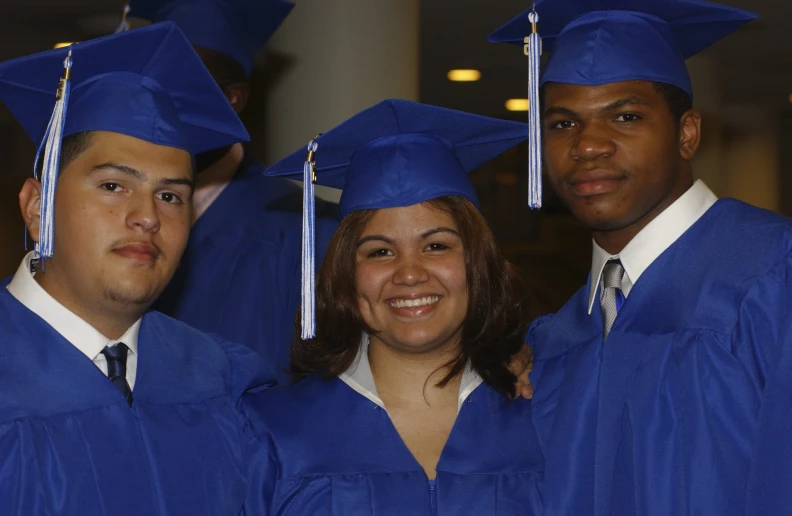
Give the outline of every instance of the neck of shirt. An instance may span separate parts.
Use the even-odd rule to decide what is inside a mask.
[[[622,292],[626,299],[642,274],[662,253],[672,245],[716,203],[717,197],[701,180],[697,180],[692,187],[648,224],[630,241],[620,253],[612,256],[593,241],[592,267],[589,285],[589,298],[588,313],[591,314],[596,300],[596,294],[601,284],[602,271],[608,260],[615,259],[620,260],[625,271],[622,282]]]
[[[376,386],[368,356],[369,343],[369,336],[364,334],[356,357],[352,364],[339,378],[355,391],[381,408],[387,410],[377,392]],[[470,395],[483,381],[468,363],[463,373],[459,388],[457,411],[461,409],[463,403]]]
[[[140,326],[142,319],[138,319],[119,339],[109,339],[89,324],[53,298],[35,279],[31,263],[35,253],[31,252],[26,255],[12,280],[7,287],[8,292],[23,305],[38,316],[71,344],[92,361],[106,374],[106,360],[101,351],[106,347],[122,342],[130,349],[127,358],[127,379],[130,387],[134,387],[136,372]]]
[[[229,151],[220,159],[200,173],[196,179],[196,185],[193,197],[193,224],[199,219],[232,181],[238,170],[244,157],[244,148],[239,142],[230,147]]]

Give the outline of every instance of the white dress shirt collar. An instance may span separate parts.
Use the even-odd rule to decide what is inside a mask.
[[[588,314],[592,312],[603,269],[609,259],[619,259],[625,271],[622,283],[622,292],[626,298],[645,270],[667,249],[675,242],[717,201],[717,197],[701,180],[697,180],[692,187],[642,229],[624,248],[618,255],[610,255],[593,241],[591,280],[589,284],[589,297]]]
[[[377,392],[368,356],[369,342],[369,335],[364,333],[358,353],[350,368],[338,377],[351,388],[380,407],[386,409]],[[468,364],[464,370],[460,385],[458,399],[458,412],[464,402],[477,387],[482,383],[482,379],[474,369]]]
[[[122,342],[127,346],[132,354],[137,355],[138,351],[138,341],[141,319],[137,320],[118,340],[112,340],[107,338],[89,324],[61,304],[42,288],[34,278],[31,269],[31,261],[33,252],[26,255],[21,264],[7,288],[10,293],[20,302],[30,310],[35,313],[67,340],[90,359],[94,361],[104,348]]]

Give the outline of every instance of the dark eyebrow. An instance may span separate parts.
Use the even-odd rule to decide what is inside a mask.
[[[193,180],[187,179],[166,178],[158,181],[158,184],[166,186],[177,185],[183,185],[189,187],[191,191],[195,189],[195,184]]]
[[[439,227],[428,231],[422,234],[420,238],[425,239],[433,235],[440,233],[450,233],[459,237],[462,237],[458,232],[450,228],[443,227]]]
[[[110,169],[111,170],[115,170],[124,174],[132,176],[137,179],[141,180],[145,179],[145,175],[137,169],[123,165],[118,164],[111,162],[101,164],[97,165],[92,168],[92,172],[95,171]]]
[[[626,98],[618,100],[609,104],[600,110],[603,111],[613,111],[618,110],[627,106],[642,106],[648,104],[643,100],[636,96],[631,96]]]
[[[390,239],[382,235],[371,235],[364,237],[357,242],[357,248],[364,244],[370,241],[381,241],[391,245],[393,245],[393,241]]]
[[[433,235],[440,233],[450,233],[459,237],[462,237],[458,232],[450,228],[444,227],[439,227],[427,231],[421,234],[421,239],[426,239]],[[357,247],[371,241],[381,241],[390,245],[393,245],[393,240],[383,235],[370,235],[360,239],[357,243]]]
[[[580,116],[578,113],[569,109],[561,107],[549,107],[544,112],[544,116],[546,117],[554,115],[558,115],[570,118],[579,118]]]
[[[97,165],[92,168],[92,172],[109,169],[114,170],[133,177],[138,180],[143,181],[146,179],[146,175],[142,172],[132,167],[111,162],[101,164]],[[158,180],[158,184],[162,186],[185,185],[194,191],[194,181],[190,179],[180,178],[162,178]]]
[[[636,96],[631,96],[629,97],[617,100],[599,109],[600,112],[608,112],[618,110],[628,106],[642,106],[647,105],[647,102]],[[545,110],[543,115],[546,117],[554,115],[558,115],[574,119],[580,118],[580,115],[576,112],[567,108],[561,107],[550,107]]]

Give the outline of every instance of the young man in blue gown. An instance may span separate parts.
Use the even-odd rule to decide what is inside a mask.
[[[196,181],[195,220],[182,264],[157,304],[157,309],[199,329],[248,346],[261,354],[268,363],[275,364],[279,382],[288,383],[290,378],[286,371],[296,312],[300,302],[299,282],[302,233],[302,193],[299,187],[283,178],[264,177],[264,166],[247,157],[241,143],[197,155],[198,173]],[[249,82],[255,56],[290,13],[295,4],[286,0],[135,0],[130,3],[130,15],[156,22],[172,21],[181,28],[237,113],[243,112],[251,93]],[[317,230],[319,260],[337,224],[335,204],[320,202]]]
[[[265,384],[262,360],[251,350],[213,338],[149,309],[175,272],[190,233],[195,155],[246,140],[247,132],[177,26],[168,23],[0,63],[0,96],[34,142],[41,142],[35,177],[26,181],[19,195],[22,215],[36,250],[28,254],[14,276],[0,287],[0,510],[3,515],[239,515],[247,493],[247,423],[239,404],[242,393]]]
[[[692,106],[693,91],[684,61],[754,18],[754,14],[705,1],[538,0],[535,5],[544,50],[551,54],[541,79],[544,166],[550,183],[575,217],[591,230],[593,241],[592,271],[589,280],[557,314],[537,321],[527,336],[536,360],[531,379],[535,389],[533,419],[546,460],[544,511],[550,515],[742,515],[755,506],[761,476],[769,483],[789,480],[787,465],[776,475],[765,475],[755,447],[772,457],[783,431],[769,429],[765,421],[778,414],[768,396],[777,389],[773,378],[792,377],[773,370],[780,352],[789,361],[788,310],[792,293],[792,224],[788,219],[732,199],[717,199],[703,182],[694,180],[691,162],[701,141],[702,119]],[[527,11],[491,35],[491,40],[521,44],[532,30]]]

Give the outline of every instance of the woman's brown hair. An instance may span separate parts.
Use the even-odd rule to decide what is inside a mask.
[[[469,296],[467,313],[463,325],[459,356],[449,363],[449,373],[438,383],[441,387],[463,371],[468,361],[484,381],[499,391],[510,396],[514,393],[515,376],[508,369],[509,361],[522,347],[529,320],[526,285],[520,274],[504,257],[486,221],[472,203],[462,197],[448,196],[425,202],[428,206],[446,211],[456,223],[463,245]],[[296,339],[291,351],[291,372],[297,380],[317,372],[327,378],[338,376],[348,369],[358,353],[363,332],[371,332],[360,315],[356,285],[356,261],[357,243],[363,230],[377,210],[359,210],[351,213],[344,218],[330,241],[324,260],[317,274],[316,338],[308,340],[300,339],[299,316],[296,327]]]

